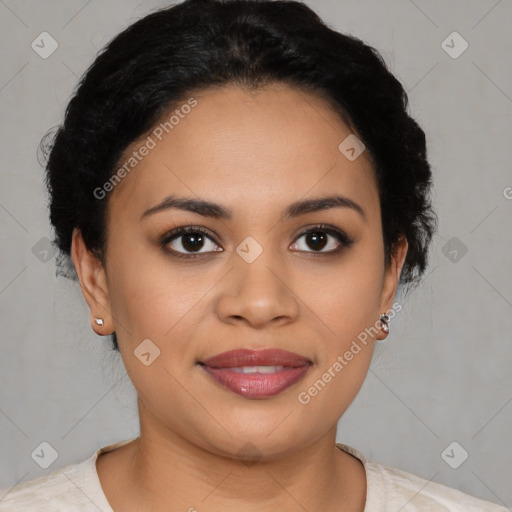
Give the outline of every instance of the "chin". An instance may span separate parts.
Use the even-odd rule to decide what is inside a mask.
[[[303,433],[298,434],[300,426],[294,424],[294,428],[279,426],[279,422],[275,422],[272,429],[255,422],[252,426],[240,426],[236,430],[231,423],[229,431],[232,437],[226,433],[222,437],[208,438],[205,448],[215,454],[248,462],[255,462],[261,460],[274,460],[292,454],[308,443],[308,439],[303,438]]]

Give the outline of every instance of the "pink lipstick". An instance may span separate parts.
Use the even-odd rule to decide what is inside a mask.
[[[268,398],[277,395],[297,382],[306,374],[312,364],[310,360],[298,354],[278,349],[255,350],[239,349],[218,354],[200,363],[201,366],[212,379],[234,392],[247,398],[256,399]]]

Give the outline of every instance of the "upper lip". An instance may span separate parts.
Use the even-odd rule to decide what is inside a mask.
[[[293,352],[273,348],[273,349],[256,350],[244,349],[238,349],[220,353],[201,362],[201,364],[214,368],[222,368],[252,366],[275,366],[298,367],[312,364],[310,360],[305,357]]]

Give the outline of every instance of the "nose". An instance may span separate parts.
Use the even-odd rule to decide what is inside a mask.
[[[220,295],[216,305],[219,318],[224,322],[233,324],[244,323],[256,329],[261,329],[268,325],[285,324],[295,321],[299,311],[299,300],[293,292],[290,274],[265,255],[265,251],[255,262],[247,263],[241,259],[235,262],[235,266],[223,281]]]

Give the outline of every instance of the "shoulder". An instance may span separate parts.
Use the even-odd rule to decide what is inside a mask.
[[[366,469],[372,476],[373,492],[374,500],[388,502],[398,505],[404,512],[413,511],[461,512],[509,512],[506,508],[490,502],[482,500],[445,485],[425,479],[399,469],[374,462],[369,462]]]
[[[499,505],[473,497],[458,490],[420,477],[397,468],[384,465],[367,459],[355,449],[347,445],[337,444],[340,448],[355,456],[361,460],[365,466],[367,477],[367,500],[365,510],[373,512],[384,512],[390,510],[400,510],[404,512],[503,512],[509,512],[509,509]]]
[[[59,469],[55,470],[48,474],[17,485],[10,489],[0,489],[0,512],[83,512],[92,511],[113,512],[102,489],[96,466],[96,460],[100,454],[114,449],[132,441],[134,439],[128,439],[105,446],[99,449],[88,458],[76,464],[71,464]]]
[[[80,488],[86,474],[86,469],[88,460],[56,470],[48,474],[17,485],[13,488],[0,490],[0,512],[16,512],[36,510],[41,512],[52,511],[64,511],[85,510],[81,506],[84,502],[84,495]]]

